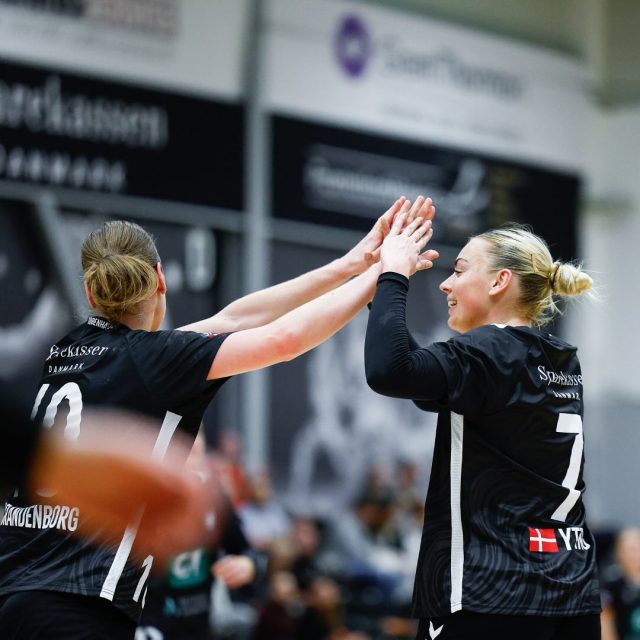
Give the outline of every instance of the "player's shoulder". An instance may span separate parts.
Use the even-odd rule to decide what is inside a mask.
[[[513,331],[514,328],[506,325],[489,324],[478,327],[463,334],[457,335],[450,339],[450,342],[468,348],[491,349],[496,348],[500,349],[509,346],[514,349],[520,346],[525,348],[532,338],[525,332]]]
[[[123,336],[130,348],[134,349],[145,348],[143,349],[166,348],[170,348],[175,345],[182,344],[185,342],[185,338],[180,331],[171,329],[166,329],[154,331],[149,331],[141,329],[131,329],[124,332]]]
[[[499,324],[487,324],[455,337],[454,339],[462,343],[475,344],[489,344],[502,345],[506,344],[519,345],[526,349],[534,345],[538,345],[553,349],[575,351],[576,347],[559,337],[536,327],[503,325]]]
[[[205,333],[175,329],[163,329],[155,331],[131,330],[126,333],[126,340],[131,351],[160,352],[168,354],[186,349],[195,350],[214,348],[217,346],[219,336],[215,334]]]

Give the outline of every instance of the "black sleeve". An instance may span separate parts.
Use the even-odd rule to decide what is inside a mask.
[[[254,587],[263,583],[267,574],[267,558],[266,554],[252,548],[246,537],[242,528],[242,524],[240,519],[229,503],[227,504],[227,518],[221,542],[221,546],[225,553],[235,555],[242,555],[251,559],[255,568],[255,575],[251,585]]]
[[[151,393],[165,402],[174,404],[181,401],[205,394],[210,387],[220,386],[222,380],[207,380],[208,373],[220,347],[229,334],[208,334],[189,331],[170,330],[153,332],[133,332],[129,338],[129,343],[134,362],[145,384]]]
[[[237,555],[242,554],[251,549],[251,547],[242,529],[241,522],[231,505],[227,505],[227,517],[221,542],[222,547],[226,553]]]
[[[28,471],[30,463],[39,440],[40,430],[37,425],[30,420],[26,405],[21,404],[21,396],[12,386],[2,384],[0,388],[0,409],[2,413],[2,426],[0,432],[0,486],[14,485],[18,486],[22,485]]]
[[[372,304],[368,322],[365,343],[365,367],[367,382],[373,390],[383,395],[418,400],[430,400],[437,401],[445,396],[447,391],[445,374],[437,359],[425,349],[418,348],[408,331],[406,324],[406,300],[408,289],[408,279],[400,274],[387,272],[381,275],[378,281],[377,291]]]
[[[411,333],[407,327],[407,337],[409,342],[409,346],[411,350],[416,350],[420,348],[420,346]],[[371,302],[367,304],[368,311],[369,310],[370,311],[372,306]],[[400,274],[395,274],[398,275]]]

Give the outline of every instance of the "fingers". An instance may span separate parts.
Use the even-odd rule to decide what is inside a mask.
[[[390,235],[394,235],[395,236],[400,235],[404,226],[405,225],[408,213],[407,211],[401,211],[401,212],[397,214],[393,221],[393,224],[390,231]]]
[[[391,223],[406,201],[406,196],[402,196],[396,200],[392,206],[379,218],[374,227],[374,231],[381,232],[385,237],[389,232]]]
[[[436,213],[436,209],[433,203],[431,198],[426,198],[418,214],[421,217],[426,220],[433,220]]]
[[[433,264],[436,259],[439,258],[439,253],[434,250],[428,250],[419,256],[416,266],[417,271],[425,270],[433,267]]]
[[[408,222],[411,222],[419,217],[425,220],[432,220],[435,216],[436,210],[432,200],[430,197],[425,198],[423,195],[419,195],[414,202],[413,206],[411,208],[410,213],[408,218]]]
[[[420,216],[420,212],[424,204],[425,200],[424,196],[418,195],[411,208],[409,214],[408,218],[408,222],[411,222]]]
[[[436,212],[435,207],[431,198],[418,195],[413,204],[403,196],[395,201],[393,205],[379,218],[374,227],[374,231],[379,232],[385,237],[393,229],[392,225],[398,222],[400,215],[405,214],[404,221],[404,226],[413,222],[418,218],[425,220],[433,220]]]
[[[423,235],[419,236],[417,240],[417,246],[419,251],[422,251],[427,244],[431,239],[433,235],[433,229],[429,220],[425,222],[430,223],[426,229],[421,228],[415,232],[417,233],[422,231]]]
[[[404,234],[410,237],[415,234],[416,234],[418,238],[421,234],[420,230],[422,226],[425,221],[421,218],[416,218],[411,222],[406,225],[403,231]]]

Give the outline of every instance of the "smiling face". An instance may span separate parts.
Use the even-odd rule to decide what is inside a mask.
[[[454,264],[454,272],[444,281],[440,284],[440,288],[446,295],[449,308],[449,315],[448,324],[451,329],[463,333],[491,322],[490,317],[494,306],[494,302],[490,292],[496,280],[496,270],[492,268],[488,251],[490,244],[486,241],[475,237],[461,250]]]

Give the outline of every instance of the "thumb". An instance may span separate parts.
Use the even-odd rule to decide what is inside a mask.
[[[379,247],[375,250],[366,252],[364,256],[365,262],[370,265],[375,263],[379,261],[380,257],[381,248]]]

